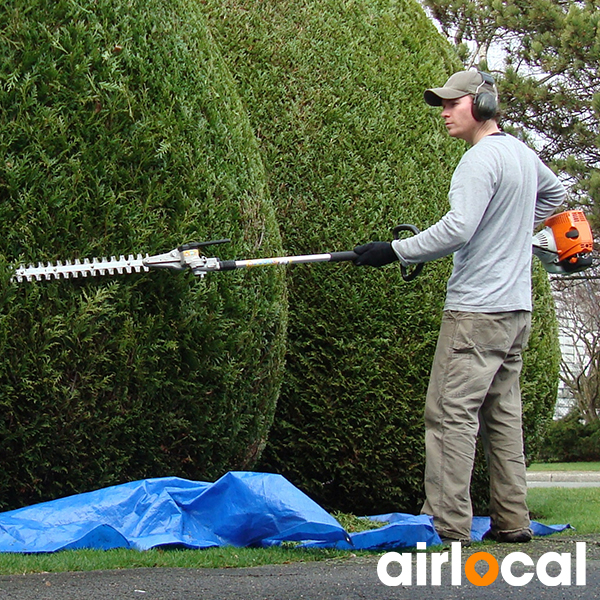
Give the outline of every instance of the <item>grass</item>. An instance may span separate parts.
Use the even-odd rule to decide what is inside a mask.
[[[529,488],[527,497],[532,519],[545,524],[570,524],[581,534],[600,533],[600,494],[598,488],[551,488],[539,487],[541,488]]]
[[[103,570],[139,568],[185,568],[189,569],[210,568],[235,568],[337,559],[343,559],[352,556],[350,552],[326,549],[299,549],[280,547],[264,548],[245,548],[224,547],[204,550],[170,549],[153,549],[142,552],[128,549],[100,550],[68,550],[55,553],[41,554],[0,554],[0,575],[8,575],[34,573]]]
[[[528,502],[531,513],[533,519],[546,524],[571,524],[580,534],[591,533],[600,533],[600,494],[598,488],[575,488],[542,487],[528,489]],[[529,472],[560,471],[564,472],[569,471],[600,471],[600,462],[579,462],[577,463],[534,463],[529,468]]]
[[[600,471],[600,462],[581,462],[577,463],[534,463],[527,469],[531,471]]]

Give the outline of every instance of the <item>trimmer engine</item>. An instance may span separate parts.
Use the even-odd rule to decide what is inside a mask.
[[[588,268],[592,265],[593,235],[589,224],[582,210],[570,210],[552,216],[546,220],[544,229],[537,233],[533,238],[533,252],[542,262],[544,267],[549,273],[560,274],[574,273]]]

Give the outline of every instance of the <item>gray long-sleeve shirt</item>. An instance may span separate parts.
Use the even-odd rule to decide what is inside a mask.
[[[449,192],[450,210],[442,219],[416,236],[394,241],[392,247],[404,265],[430,261],[454,253],[454,268],[447,286],[445,309],[474,312],[500,312],[532,309],[531,296],[531,274],[532,236],[534,228],[552,214],[565,198],[565,189],[553,172],[541,162],[534,151],[511,135],[496,134],[485,137],[465,153],[453,175]]]

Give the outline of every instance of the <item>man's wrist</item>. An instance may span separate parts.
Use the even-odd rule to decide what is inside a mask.
[[[397,256],[400,262],[404,267],[408,267],[411,263],[407,262],[402,253],[401,246],[401,244],[402,240],[393,240],[391,243],[392,248]]]

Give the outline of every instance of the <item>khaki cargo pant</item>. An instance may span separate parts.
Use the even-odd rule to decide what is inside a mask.
[[[519,379],[522,363],[521,353],[527,343],[531,326],[531,314],[526,311],[487,314],[450,311],[445,311],[437,344],[426,401],[425,415],[426,437],[425,501],[421,513],[433,516],[436,529],[441,536],[456,538],[470,538],[472,511],[470,495],[470,482],[475,454],[477,433],[481,435],[490,474],[490,512],[493,530],[505,532],[521,530],[530,526],[526,497],[527,490],[524,459]]]

